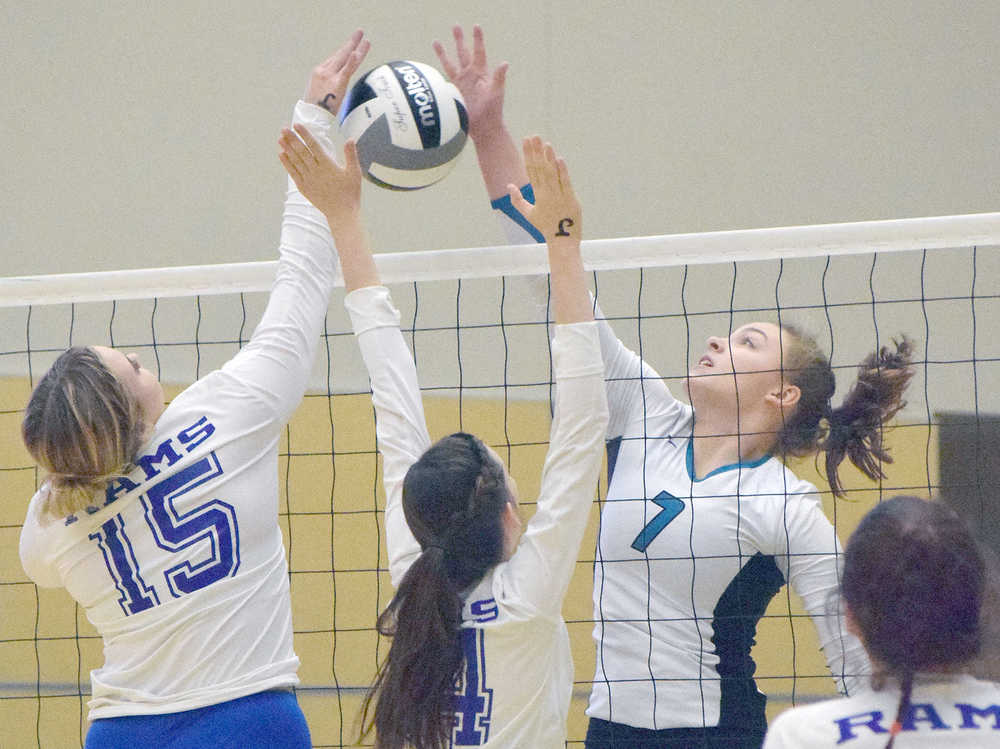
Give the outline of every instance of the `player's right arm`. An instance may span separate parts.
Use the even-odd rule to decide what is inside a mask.
[[[307,383],[336,274],[332,237],[325,217],[311,204],[293,181],[289,181],[281,232],[278,268],[266,309],[248,344],[223,368],[223,372],[249,390],[256,402],[265,404],[276,423],[285,423],[300,402]],[[304,97],[295,107],[293,122],[296,128],[310,131],[316,141],[331,147],[336,121],[328,106],[343,97],[350,79],[368,51],[368,43],[359,29],[325,61],[312,70]]]
[[[520,150],[516,145],[503,116],[506,76],[509,64],[505,61],[492,70],[488,66],[482,29],[477,24],[473,29],[472,50],[468,48],[461,26],[454,26],[455,58],[451,57],[440,42],[434,41],[434,49],[446,74],[459,90],[465,100],[469,119],[469,134],[474,143],[482,177],[493,207],[501,218],[501,225],[509,242],[515,244],[546,241],[541,230],[525,214],[529,212],[525,206],[535,203],[534,188]],[[620,342],[597,307],[597,317],[601,320],[600,339],[606,366],[607,387],[612,416],[608,437],[613,438],[621,435],[630,415],[663,401],[674,403],[674,399],[655,372]],[[546,287],[544,282],[533,284],[540,308],[544,310]],[[643,387],[650,396],[648,404],[643,405]],[[516,193],[509,190],[511,183],[517,187]]]
[[[303,194],[325,215],[335,242],[347,291],[345,302],[371,382],[378,444],[383,457],[383,480],[387,499],[385,516],[390,573],[394,587],[398,585],[409,566],[420,553],[420,547],[410,531],[402,509],[402,483],[408,469],[430,445],[414,361],[400,331],[399,315],[379,277],[360,212],[361,173],[354,142],[348,141],[344,149],[344,167],[339,166],[307,129],[296,127],[293,131],[284,129],[280,141],[282,163]]]
[[[508,190],[508,184],[515,184],[528,202],[534,202],[534,196],[522,155],[507,126],[503,114],[506,76],[509,65],[506,61],[491,70],[487,62],[483,31],[477,24],[473,28],[473,43],[471,51],[467,45],[462,28],[456,25],[452,30],[455,43],[455,58],[450,56],[441,42],[435,40],[433,47],[445,73],[459,90],[465,102],[469,125],[469,135],[474,144],[481,173],[493,208],[504,214],[503,227],[509,242],[515,244],[545,241],[543,235],[513,207]]]

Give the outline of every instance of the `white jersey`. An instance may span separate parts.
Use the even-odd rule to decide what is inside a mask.
[[[31,501],[19,543],[24,570],[39,586],[67,588],[104,640],[104,665],[91,673],[90,719],[183,711],[297,683],[287,564],[278,522],[277,446],[282,430],[304,392],[335,277],[334,247],[325,218],[289,182],[277,276],[264,314],[249,343],[225,366],[194,383],[169,404],[128,477],[111,482],[99,506],[56,520],[39,517],[39,493]],[[322,109],[299,101],[294,117],[324,139],[334,120]]]
[[[675,399],[657,373],[620,342],[604,320],[600,325],[610,413],[608,498],[602,511],[594,578],[596,669],[587,715],[646,729],[726,726],[763,731],[765,700],[752,679],[755,667],[750,655],[758,622],[775,593],[788,581],[813,618],[826,659],[842,694],[863,687],[871,666],[859,641],[845,630],[837,607],[841,549],[835,530],[823,513],[816,487],[798,478],[776,458],[726,466],[701,477],[694,477],[692,443],[694,413],[690,406]],[[493,203],[510,242],[524,243],[534,236],[508,198]]]
[[[621,440],[609,463],[611,476],[601,521],[595,572],[594,600],[597,667],[587,714],[594,717],[644,728],[764,725],[764,701],[752,679],[755,667],[750,655],[758,622],[771,598],[789,581],[814,620],[827,661],[842,690],[860,685],[869,667],[861,644],[844,629],[838,606],[840,546],[834,528],[823,513],[817,491],[773,457],[720,467],[701,477],[694,476],[693,445],[694,411],[673,397],[658,374],[618,340],[605,321],[600,324],[611,417],[607,438]]]
[[[557,326],[552,349],[558,393],[537,507],[511,559],[494,567],[465,597],[463,613],[463,643],[466,653],[465,670],[457,696],[456,722],[450,746],[563,749],[573,675],[573,667],[566,627],[561,617],[562,602],[572,574],[599,476],[607,414],[601,358],[595,322]],[[384,287],[368,287],[351,292],[345,300],[371,379],[386,492],[386,530],[391,578],[396,587],[422,550],[406,524],[402,507],[402,482],[408,469],[430,446],[413,359],[399,330],[399,317]]]
[[[1000,684],[978,680],[968,675],[946,677],[918,674],[913,688],[910,711],[901,722],[901,731],[894,744],[901,749],[946,747],[950,749],[1000,749]],[[846,698],[829,700],[789,710],[779,715],[769,728],[763,749],[797,749],[804,746],[813,749],[883,749],[888,741],[889,733],[897,714],[900,697],[898,685],[875,692],[864,693]]]

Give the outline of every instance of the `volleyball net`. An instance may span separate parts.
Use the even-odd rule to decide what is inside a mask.
[[[596,299],[621,340],[651,364],[679,396],[690,364],[704,352],[707,336],[722,335],[751,320],[792,321],[815,335],[838,375],[838,403],[863,357],[903,333],[915,341],[916,371],[894,429],[886,437],[895,459],[879,483],[845,470],[846,501],[823,494],[825,510],[843,541],[874,502],[897,493],[949,497],[989,543],[1000,544],[996,507],[1000,412],[1000,213],[965,216],[588,241],[583,251]],[[5,746],[76,746],[85,734],[90,670],[101,664],[101,640],[65,592],[37,589],[23,574],[16,549],[25,508],[40,478],[18,437],[24,407],[36,378],[70,345],[101,344],[135,352],[165,385],[168,397],[229,359],[249,337],[263,309],[277,263],[256,263],[0,279],[0,479],[5,500],[0,511],[0,732]],[[281,521],[288,550],[302,702],[317,747],[352,746],[356,740],[356,708],[388,645],[374,633],[375,619],[390,597],[382,517],[383,505],[369,385],[338,290],[333,294],[308,393],[284,433],[280,448]],[[415,354],[432,439],[460,429],[478,434],[506,459],[530,514],[547,445],[552,376],[547,330],[549,308],[544,247],[522,246],[378,255],[379,269],[401,311],[406,336]],[[769,712],[834,692],[810,622],[793,596],[781,593],[758,626],[757,683],[769,695]],[[583,711],[594,670],[591,593],[599,501],[591,510],[591,521],[564,609],[576,662],[576,686],[569,727],[569,744],[581,747],[587,723]],[[826,483],[811,459],[793,464],[796,473],[826,491]]]

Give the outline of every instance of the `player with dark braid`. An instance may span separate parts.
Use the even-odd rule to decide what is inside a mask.
[[[873,691],[793,709],[780,715],[772,724],[765,742],[765,749],[846,747],[850,749],[895,749],[935,747],[987,749],[1000,746],[1000,685],[975,679],[963,672],[979,651],[982,643],[981,611],[985,582],[985,565],[977,544],[965,523],[947,505],[914,497],[897,497],[877,505],[863,519],[847,543],[841,593],[846,606],[848,626],[860,637],[875,667]]]
[[[459,432],[430,443],[414,361],[399,328],[399,314],[379,278],[357,210],[361,174],[353,145],[347,144],[345,168],[340,168],[302,131],[303,142],[291,136],[284,140],[286,166],[300,188],[330,219],[348,292],[345,301],[371,382],[386,496],[386,534],[391,579],[397,591],[378,621],[378,631],[393,641],[365,702],[362,721],[367,736],[374,728],[377,749],[442,749],[447,746],[564,749],[573,664],[561,610],[597,486],[608,414],[599,341],[580,256],[581,212],[570,185],[565,163],[535,137],[524,142],[525,157],[538,191],[537,205],[518,204],[542,228],[548,242],[556,323],[552,343],[557,395],[536,510],[522,536],[516,485],[498,456],[475,436]],[[350,177],[349,190],[330,191],[334,174]]]

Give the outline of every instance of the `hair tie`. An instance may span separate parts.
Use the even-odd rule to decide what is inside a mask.
[[[849,421],[844,421],[836,417],[832,408],[826,417],[829,425],[829,439],[835,443],[847,443],[856,437],[856,428],[854,424]]]
[[[65,480],[90,481],[96,481],[102,478],[101,476],[95,475],[53,471],[48,474],[49,478],[55,478]]]

